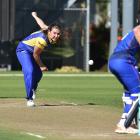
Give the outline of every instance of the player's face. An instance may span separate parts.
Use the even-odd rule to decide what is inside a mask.
[[[48,36],[50,43],[56,43],[60,37],[60,30],[54,27],[55,28],[51,28],[53,29],[48,32]]]

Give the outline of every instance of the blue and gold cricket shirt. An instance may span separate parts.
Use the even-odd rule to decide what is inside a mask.
[[[35,46],[39,48],[44,49],[45,47],[49,47],[50,45],[50,43],[46,34],[41,31],[36,31],[38,32],[35,32],[31,34],[19,43],[18,47],[17,47],[16,51],[27,51],[31,53],[33,53],[34,49]]]

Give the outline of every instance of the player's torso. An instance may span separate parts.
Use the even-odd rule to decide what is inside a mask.
[[[140,45],[138,43],[136,39],[133,31],[131,32],[127,34],[126,33],[126,37],[125,35],[120,42],[118,44],[114,51],[115,52],[127,51],[129,54],[134,55],[135,55],[138,49],[140,49]]]
[[[122,39],[118,44],[110,58],[111,60],[116,59],[114,60],[119,60],[120,62],[121,58],[123,62],[124,60],[126,63],[130,63],[134,65],[138,64],[137,63],[136,54],[140,48],[140,46],[137,41],[135,37],[134,32],[132,32],[128,33],[126,36],[125,35]]]
[[[20,44],[19,44],[17,49],[20,50],[25,50],[31,52],[33,52],[35,46],[40,48],[43,49],[45,49],[43,48],[50,45],[48,44],[50,44],[48,39],[46,35],[41,31],[37,31],[39,32],[35,32],[30,35],[20,42]]]

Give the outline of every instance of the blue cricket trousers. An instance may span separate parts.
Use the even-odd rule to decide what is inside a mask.
[[[33,57],[33,54],[27,51],[24,51],[20,50],[22,51],[17,51],[16,53],[19,61],[22,67],[22,71],[24,75],[24,79],[26,90],[27,98],[28,100],[32,100],[33,92],[33,90],[36,90],[39,82],[41,80],[42,76],[42,71],[41,71],[39,66],[38,65],[35,61]]]
[[[136,69],[134,64],[133,64],[131,60],[127,59],[129,57],[123,58],[118,58],[118,56],[114,54],[110,57],[108,64],[110,70],[117,78],[122,84],[124,87],[124,89],[130,92],[130,94],[136,93],[140,93],[140,78],[139,74],[138,69]]]

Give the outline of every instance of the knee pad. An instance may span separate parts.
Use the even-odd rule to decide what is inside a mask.
[[[128,93],[124,92],[122,98],[123,103],[128,104],[132,104],[131,94],[127,92]]]
[[[132,92],[130,99],[131,97],[132,102],[133,101],[137,100],[138,96],[138,94],[140,94],[140,93],[133,93]]]

